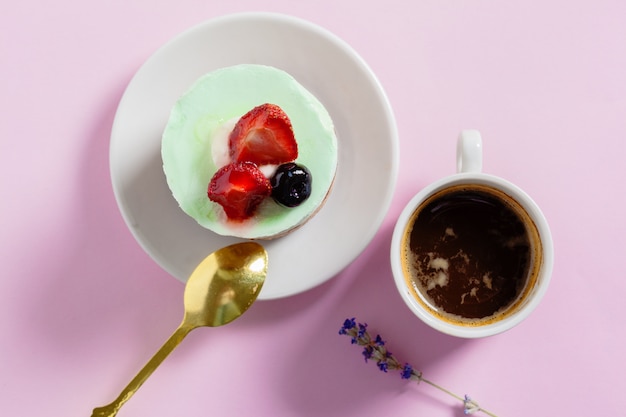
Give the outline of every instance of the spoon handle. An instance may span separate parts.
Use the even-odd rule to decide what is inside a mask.
[[[132,396],[163,361],[180,343],[190,331],[196,328],[182,323],[175,331],[165,343],[122,391],[118,397],[111,403],[102,407],[95,408],[91,417],[114,417],[125,402],[129,400]]]

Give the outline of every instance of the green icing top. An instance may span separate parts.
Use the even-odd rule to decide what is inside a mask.
[[[253,239],[273,236],[297,226],[309,218],[323,202],[334,180],[337,162],[337,141],[332,120],[323,105],[307,90],[286,72],[269,66],[244,64],[215,70],[203,76],[177,101],[172,110],[162,138],[162,152],[163,166],[169,188],[183,211],[193,218],[201,225],[219,234]],[[222,140],[236,120],[253,108],[264,103],[272,103],[281,107],[290,118],[298,146],[298,157],[296,161],[309,169],[312,176],[312,195],[298,207],[288,208],[280,206],[269,197],[260,205],[254,217],[243,222],[233,222],[227,219],[220,205],[209,200],[207,196],[207,187],[213,175],[222,166],[217,166],[212,155],[212,144],[214,140]]]

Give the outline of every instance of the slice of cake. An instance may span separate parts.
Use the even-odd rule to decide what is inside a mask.
[[[279,69],[262,65],[245,64],[218,69],[203,76],[175,103],[163,134],[162,149],[163,166],[169,188],[183,211],[196,220],[202,226],[219,234],[252,239],[269,239],[284,235],[308,221],[323,205],[333,184],[337,165],[337,140],[332,120],[323,105],[290,75]]]

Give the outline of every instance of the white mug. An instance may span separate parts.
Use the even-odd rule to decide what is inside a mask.
[[[477,130],[464,130],[459,136],[457,146],[457,173],[430,184],[413,197],[400,214],[393,233],[390,256],[395,283],[402,298],[412,312],[429,326],[446,334],[467,338],[491,336],[510,329],[526,318],[537,306],[547,290],[551,276],[554,259],[553,243],[547,221],[536,203],[521,189],[502,178],[482,173],[482,138]]]

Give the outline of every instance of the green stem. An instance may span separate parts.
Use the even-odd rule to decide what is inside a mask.
[[[437,389],[465,403],[465,399],[454,393],[435,383],[429,380],[422,377],[420,377],[420,381],[421,381],[432,386]],[[488,415],[492,417],[497,417],[496,415],[480,407],[479,410]]]

